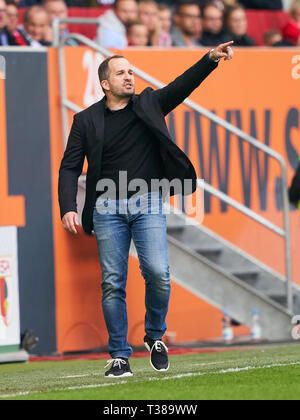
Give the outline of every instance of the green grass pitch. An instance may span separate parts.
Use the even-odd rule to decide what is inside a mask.
[[[0,401],[9,399],[24,400],[219,400],[300,400],[300,343],[285,345],[254,346],[246,350],[242,349],[215,353],[205,353],[181,356],[170,356],[171,367],[167,373],[160,374],[152,369],[147,358],[131,358],[131,367],[134,374],[133,378],[113,379],[104,378],[106,360],[87,360],[44,362],[31,362],[23,364],[12,364],[0,365]]]

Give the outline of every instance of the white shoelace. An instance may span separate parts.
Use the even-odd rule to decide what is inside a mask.
[[[118,358],[114,359],[112,359],[108,360],[106,365],[105,368],[106,368],[111,364],[113,363],[113,367],[118,366],[119,369],[121,369],[121,364],[122,364],[126,365],[126,361],[122,359]]]
[[[161,352],[163,348],[167,351],[165,352],[168,352],[168,349],[164,342],[160,341],[155,341],[155,342],[154,346],[156,351]]]

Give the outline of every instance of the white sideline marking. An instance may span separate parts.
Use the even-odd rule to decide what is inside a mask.
[[[24,395],[35,394],[46,392],[64,391],[69,390],[76,390],[92,388],[96,388],[112,386],[123,384],[127,384],[127,381],[122,381],[113,383],[95,384],[79,386],[76,386],[64,388],[54,389],[50,391],[36,391],[20,392],[12,394],[0,395],[0,398],[4,398],[15,397]]]
[[[262,369],[268,369],[276,367],[286,367],[291,366],[300,365],[300,362],[290,362],[292,363],[284,364],[277,364],[267,365],[259,367],[253,367],[251,366],[242,368],[230,369],[222,370],[219,372],[220,374],[240,372],[243,371],[255,370]]]
[[[79,375],[74,375],[64,376],[59,379],[68,379],[79,378],[91,376],[90,374],[77,374]]]
[[[95,384],[79,386],[75,386],[64,388],[67,390],[75,390],[84,389],[93,388],[104,387],[117,385],[121,384],[125,384],[128,382],[126,381],[121,381],[119,382],[113,383]],[[62,389],[58,389],[55,391],[59,391]],[[52,392],[51,390],[50,392]]]
[[[6,394],[0,395],[0,398],[5,398],[14,397],[18,396],[27,395],[31,393],[30,391],[26,392],[19,392],[14,394],[10,394],[4,395]],[[34,392],[35,394],[35,391]]]
[[[175,375],[171,376],[161,377],[151,377],[147,379],[141,381],[145,382],[150,381],[157,381],[174,379],[178,379],[186,377],[190,377],[210,375],[220,375],[230,373],[237,373],[245,371],[256,370],[268,369],[272,368],[279,367],[300,366],[300,362],[281,363],[259,366],[255,367],[251,366],[240,368],[234,368],[224,369],[216,372],[188,373]],[[127,384],[129,381],[121,381],[119,382],[111,382],[99,384],[95,384],[78,386],[63,388],[54,389],[50,391],[35,391],[21,392],[10,394],[4,394],[0,395],[0,398],[4,398],[15,397],[19,396],[39,393],[60,391],[73,390],[87,389],[92,388],[97,388],[113,386],[123,384]]]

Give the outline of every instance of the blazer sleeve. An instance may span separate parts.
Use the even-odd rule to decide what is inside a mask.
[[[300,200],[300,162],[297,169],[297,170],[293,179],[292,182],[291,186],[289,190],[289,199],[291,203],[297,206],[297,205]]]
[[[154,94],[157,98],[165,116],[169,113],[185,100],[208,76],[219,64],[209,59],[209,52],[204,57],[175,80],[165,87],[154,91]]]
[[[82,172],[85,157],[84,138],[80,129],[80,124],[78,115],[75,115],[69,136],[66,149],[60,166],[59,172],[58,193],[61,217],[62,218],[68,212],[72,211],[77,212],[77,202],[76,202],[78,186],[78,178]]]

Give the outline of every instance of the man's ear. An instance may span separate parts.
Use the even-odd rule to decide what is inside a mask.
[[[106,90],[110,90],[108,81],[106,80],[102,80],[101,85],[102,89]]]

